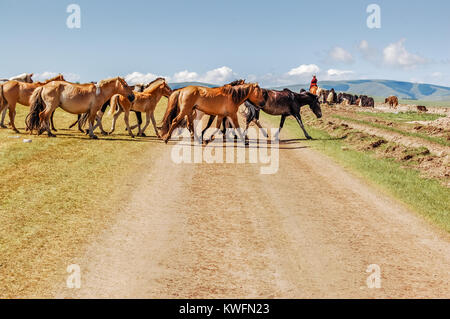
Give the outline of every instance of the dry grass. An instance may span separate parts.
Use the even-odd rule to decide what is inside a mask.
[[[149,127],[146,134],[154,137],[132,139],[125,133],[122,118],[114,136],[103,137],[99,140],[92,140],[77,131],[64,129],[75,120],[76,116],[60,111],[55,114],[55,126],[60,129],[57,138],[31,136],[24,134],[24,120],[28,109],[18,105],[16,124],[23,133],[19,138],[11,138],[19,135],[8,129],[0,130],[0,292],[0,298],[19,297],[46,297],[57,276],[65,273],[67,265],[71,264],[91,235],[111,221],[117,204],[127,196],[119,191],[121,184],[132,184],[140,165],[151,160],[152,153],[150,144],[161,143],[154,135],[153,129]],[[163,99],[157,109],[157,119],[164,112],[167,100]],[[105,117],[105,128],[110,126],[110,118]],[[33,143],[22,143],[24,138],[31,138]]]

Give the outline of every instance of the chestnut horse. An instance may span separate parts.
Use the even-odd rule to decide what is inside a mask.
[[[5,111],[5,113],[7,108],[9,111],[10,125],[15,132],[20,133],[15,126],[16,104],[19,103],[25,106],[30,106],[30,98],[35,89],[42,86],[54,81],[64,81],[64,78],[61,74],[55,77],[44,82],[27,83],[14,80],[6,82],[0,86],[0,112]],[[53,119],[53,113],[52,116],[52,127],[54,130]],[[2,122],[2,127],[4,127]]]
[[[118,118],[123,111],[125,114],[124,116],[126,127],[131,137],[135,137],[129,125],[129,115],[130,111],[146,113],[146,123],[142,130],[139,122],[138,125],[138,136],[145,136],[145,131],[149,125],[151,119],[157,137],[160,137],[154,116],[154,111],[162,96],[169,98],[172,92],[171,89],[163,78],[161,78],[151,83],[142,93],[136,92],[135,95],[136,99],[132,102],[129,102],[126,98],[119,94],[114,95],[111,99],[110,115],[114,114],[111,131],[109,134],[113,133],[115,129],[115,125]]]
[[[59,107],[68,112],[74,114],[84,114],[80,121],[84,122],[89,121],[89,137],[95,139],[99,138],[93,132],[93,126],[97,113],[101,106],[115,94],[121,94],[127,96],[130,101],[134,101],[134,96],[132,88],[128,86],[124,79],[117,77],[100,81],[98,84],[75,84],[63,81],[54,81],[38,88],[34,91],[31,100],[31,108],[26,120],[27,128],[31,131],[38,128],[38,134],[42,134],[43,131],[47,131],[49,137],[54,137],[49,126],[49,116]]]
[[[249,100],[258,106],[262,106],[264,102],[261,89],[257,83],[250,83],[234,86],[227,85],[216,88],[210,88],[198,86],[189,86],[176,91],[170,96],[167,109],[162,122],[161,134],[166,144],[171,136],[174,129],[187,117],[188,121],[188,126],[191,132],[196,132],[193,123],[194,110],[218,117],[216,130],[218,130],[224,118],[229,119],[233,128],[237,130],[241,140],[245,139],[240,129],[237,116],[237,112],[240,106],[244,101]]]

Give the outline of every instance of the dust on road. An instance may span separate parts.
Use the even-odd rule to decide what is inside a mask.
[[[103,231],[80,256],[74,256],[82,271],[82,287],[78,291],[65,288],[66,277],[56,287],[55,297],[172,298],[315,298],[450,297],[450,243],[449,236],[431,226],[391,198],[368,185],[324,156],[308,148],[308,142],[290,141],[280,151],[280,169],[275,175],[259,175],[259,164],[174,164],[170,157],[171,147],[162,144],[152,145],[152,153],[158,155],[149,160],[148,167],[142,167],[142,178],[135,182],[135,191],[115,216],[114,226]],[[377,264],[381,269],[381,289],[369,289],[366,284],[367,266]]]

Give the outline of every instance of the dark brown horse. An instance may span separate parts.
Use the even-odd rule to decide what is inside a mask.
[[[322,114],[318,96],[308,92],[297,93],[293,92],[288,89],[281,91],[262,89],[265,103],[262,107],[258,107],[252,104],[250,100],[244,103],[248,110],[246,117],[247,129],[250,123],[255,122],[260,128],[259,120],[260,110],[262,110],[266,113],[272,115],[280,115],[281,118],[278,135],[282,128],[283,128],[286,117],[293,115],[295,119],[296,119],[307,139],[312,139],[305,129],[300,114],[300,108],[305,105],[309,105],[310,108],[316,116],[317,118],[321,118]]]

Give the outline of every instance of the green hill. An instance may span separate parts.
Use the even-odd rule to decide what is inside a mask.
[[[350,81],[320,81],[319,86],[326,89],[334,88],[336,92],[346,92],[360,95],[361,94],[376,97],[385,97],[393,95],[398,97],[403,100],[445,101],[450,101],[450,87],[439,86],[437,85],[416,83],[386,80],[352,80]],[[191,85],[196,85],[200,86],[213,87],[218,86],[213,84],[197,82],[183,82],[181,83],[171,83],[170,86],[174,89]],[[309,84],[292,85],[276,87],[271,88],[280,90],[287,88],[297,93],[302,88],[309,89]]]
[[[450,101],[450,88],[448,87],[427,84],[385,80],[354,80],[350,81],[323,81],[319,82],[319,86],[326,89],[334,88],[336,92],[345,92],[357,94],[361,94],[370,96],[385,97],[393,95],[397,96],[401,99],[408,100],[446,101]],[[290,85],[286,87],[297,92],[302,88],[307,89],[309,88],[309,84],[301,84],[297,85]],[[284,87],[278,87],[274,89],[283,89]]]

